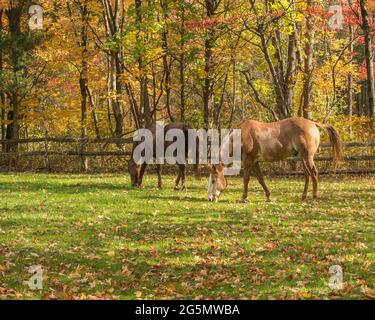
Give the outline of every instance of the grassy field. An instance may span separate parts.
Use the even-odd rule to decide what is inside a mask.
[[[155,176],[146,176],[143,190],[130,189],[128,176],[122,175],[56,175],[29,174],[0,174],[0,297],[4,299],[36,298],[51,299],[93,299],[97,298],[132,299],[188,298],[255,299],[374,298],[375,268],[375,177],[321,177],[319,201],[313,202],[310,194],[307,203],[300,202],[304,178],[268,178],[273,202],[266,203],[259,185],[252,179],[249,205],[237,203],[243,191],[240,178],[229,178],[230,186],[218,203],[207,203],[206,198],[206,180],[189,179],[187,192],[173,190],[173,176],[164,177],[164,190],[157,190]],[[32,291],[28,286],[28,266],[41,265],[44,271],[43,290]],[[333,291],[328,287],[329,269],[331,265],[340,265],[344,272],[344,286],[342,291]]]

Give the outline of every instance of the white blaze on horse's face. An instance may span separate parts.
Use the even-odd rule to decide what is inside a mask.
[[[208,201],[213,202],[217,202],[220,195],[220,191],[216,190],[216,184],[214,179],[213,181],[213,176],[211,173],[209,177],[208,192]]]
[[[225,177],[224,174],[224,168],[223,166],[219,164],[220,165],[213,165],[211,169],[211,172],[209,177],[208,190],[208,201],[215,202],[217,202],[221,193],[224,191],[227,186],[227,182]]]

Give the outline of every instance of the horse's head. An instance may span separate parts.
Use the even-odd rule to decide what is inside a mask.
[[[217,165],[212,165],[210,174],[209,178],[208,191],[208,200],[212,202],[217,202],[221,193],[226,189],[227,185],[227,181],[224,175],[224,168],[222,164],[215,164]]]
[[[133,187],[140,186],[141,184],[141,165],[137,164],[132,158],[128,163],[128,171],[130,175],[131,179],[131,184]]]

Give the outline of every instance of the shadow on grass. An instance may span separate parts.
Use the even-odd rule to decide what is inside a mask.
[[[116,294],[134,297],[134,291],[140,291],[159,297],[179,297],[190,298],[202,293],[205,298],[222,296],[220,292],[225,291],[231,299],[239,296],[238,286],[245,288],[246,292],[263,296],[273,290],[274,296],[278,296],[282,287],[297,287],[297,281],[309,280],[311,285],[319,286],[326,280],[328,267],[337,260],[344,264],[345,271],[352,279],[364,281],[370,285],[371,272],[361,264],[371,252],[370,238],[373,227],[373,216],[360,214],[354,204],[359,205],[362,198],[367,198],[366,207],[368,213],[374,206],[371,196],[374,187],[362,187],[353,191],[350,182],[338,191],[324,191],[316,204],[311,199],[311,192],[307,204],[302,205],[300,199],[304,182],[299,183],[301,190],[290,189],[287,182],[281,186],[272,180],[272,194],[275,198],[273,203],[265,205],[262,190],[256,187],[250,194],[251,204],[238,205],[228,200],[242,195],[241,181],[233,181],[228,193],[224,193],[219,204],[207,203],[205,186],[201,185],[189,187],[187,193],[169,190],[169,183],[162,191],[155,191],[150,180],[142,190],[132,188],[126,179],[113,182],[87,181],[84,176],[70,180],[47,177],[46,182],[21,180],[14,183],[8,181],[0,183],[0,192],[6,197],[14,196],[15,204],[8,206],[0,203],[0,214],[8,209],[13,211],[0,216],[0,226],[2,241],[0,245],[0,258],[10,262],[10,268],[5,271],[1,281],[9,286],[21,286],[28,275],[24,268],[34,264],[42,264],[47,270],[49,278],[46,282],[46,288],[51,287],[63,295],[62,283],[67,284],[67,290],[78,287],[78,292],[95,292],[99,290],[114,288]],[[48,212],[43,205],[44,195],[35,198],[33,202],[20,198],[24,203],[16,203],[20,190],[38,193],[43,190],[60,195],[82,194],[83,205],[72,202],[68,208],[64,207],[64,199],[50,197]],[[111,210],[104,215],[110,220],[100,218],[98,213],[110,206]],[[154,207],[147,207],[146,200],[150,200],[160,212],[153,216]],[[100,196],[93,199],[86,193],[99,192]],[[296,273],[295,269],[307,267],[308,272]],[[119,192],[113,198],[105,196],[111,191]],[[86,211],[86,206],[97,206],[94,211]],[[346,263],[346,257],[352,255],[354,260]],[[111,207],[115,200],[118,210]],[[90,274],[94,275],[95,279],[86,279]],[[121,272],[125,265],[129,271]],[[62,219],[55,214],[68,216]],[[165,201],[174,201],[172,206]]]
[[[45,190],[54,193],[76,194],[78,192],[83,193],[94,192],[99,190],[108,191],[114,190],[119,191],[129,191],[140,190],[133,187],[128,183],[121,184],[115,183],[116,184],[108,183],[84,183],[86,182],[78,183],[61,183],[48,181],[46,182],[23,181],[14,183],[6,182],[0,182],[0,191],[15,192],[19,192],[20,190],[30,192],[39,192]]]
[[[2,281],[21,284],[29,275],[24,271],[29,265],[38,264],[46,268],[48,279],[45,284],[46,290],[53,288],[63,295],[62,283],[67,285],[66,292],[75,287],[80,292],[88,293],[97,291],[99,287],[114,288],[117,294],[132,294],[139,289],[147,294],[156,293],[160,296],[175,296],[180,294],[186,298],[193,297],[199,293],[204,293],[206,298],[220,296],[219,291],[225,290],[232,298],[240,296],[236,288],[240,286],[259,294],[267,294],[268,290],[278,288],[280,284],[295,287],[297,282],[306,279],[315,284],[320,283],[321,275],[331,263],[325,257],[326,253],[340,255],[341,242],[331,242],[325,233],[307,234],[298,239],[284,227],[269,228],[268,224],[255,219],[248,219],[246,224],[238,220],[226,219],[222,221],[206,221],[203,226],[201,222],[168,223],[155,225],[139,224],[138,218],[133,218],[128,228],[116,229],[117,221],[112,221],[112,226],[91,227],[85,226],[76,231],[67,224],[59,233],[71,232],[67,242],[51,247],[47,252],[39,247],[45,241],[54,242],[59,240],[56,234],[52,239],[47,227],[46,234],[38,236],[38,246],[28,246],[23,244],[0,246],[0,252],[15,252],[11,261],[14,265],[6,272]],[[294,270],[308,264],[311,273],[294,274]],[[108,256],[107,251],[112,249],[115,241],[122,243],[121,249],[115,249],[114,255]],[[349,239],[355,239],[359,230],[349,230],[345,236]],[[96,236],[104,228],[109,234],[104,240]],[[360,264],[354,260],[349,268],[360,268]],[[357,253],[355,248],[348,248],[344,254]],[[246,247],[245,242],[250,239],[255,243],[252,247]],[[369,277],[368,272],[361,270],[361,277]],[[214,246],[214,238],[221,238],[221,242]],[[87,275],[95,276],[93,280],[87,281]],[[188,289],[181,288],[181,283],[186,283]],[[248,227],[259,228],[252,231]],[[99,285],[89,285],[95,281]],[[126,272],[122,273],[125,264]],[[206,230],[198,229],[206,226]],[[132,240],[132,246],[127,242]],[[110,283],[104,284],[110,278]],[[270,240],[271,247],[267,247]]]

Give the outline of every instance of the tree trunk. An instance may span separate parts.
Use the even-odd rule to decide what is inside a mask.
[[[112,105],[113,105],[112,90],[112,83],[111,79],[112,77],[111,62],[111,58],[108,54],[107,57],[107,92],[106,96],[107,108],[107,113],[109,132],[110,136],[115,136],[112,123],[112,117],[111,110],[113,110]]]
[[[294,87],[296,82],[295,78],[295,74],[297,70],[297,39],[296,30],[291,34],[289,35],[288,44],[287,66],[286,73],[283,80],[285,106],[283,112],[285,113],[286,117],[290,117],[292,115],[293,107],[294,91]]]
[[[164,52],[163,57],[163,69],[165,76],[166,107],[170,121],[173,122],[174,118],[171,111],[171,106],[170,102],[171,98],[171,63],[168,59],[169,55],[168,32],[168,28],[166,24],[168,17],[168,5],[167,0],[160,0],[160,4],[163,12],[163,21],[165,24],[162,33],[162,47]]]
[[[296,34],[289,35],[288,46],[288,53],[285,59],[277,41],[273,41],[277,63],[277,65],[275,66],[268,49],[268,45],[263,33],[260,34],[261,40],[261,47],[270,72],[275,90],[277,108],[276,113],[278,118],[282,119],[290,117],[293,106],[294,86],[295,82],[294,77],[296,70],[297,55],[296,54]],[[285,72],[283,66],[284,64],[284,58],[286,61],[287,68]]]
[[[89,87],[87,87],[87,92],[88,98],[90,102],[92,119],[93,121],[95,131],[95,135],[97,139],[100,139],[101,137],[100,131],[98,118],[97,115],[96,110],[99,104],[99,98],[97,94],[95,97],[95,99]]]
[[[213,125],[212,113],[215,105],[214,92],[214,54],[213,50],[215,45],[215,31],[213,26],[207,32],[206,38],[204,42],[205,74],[203,94],[204,112],[204,121],[206,129],[211,128]],[[214,17],[217,4],[215,0],[205,0],[206,14],[207,18],[210,19]]]
[[[314,24],[313,17],[310,11],[314,5],[314,1],[308,0],[307,3],[307,8],[308,12],[306,18],[306,32],[305,34],[306,42],[304,50],[305,54],[304,75],[305,78],[303,92],[303,117],[307,119],[312,119],[311,109],[312,105],[312,101],[313,71],[313,66],[314,44]]]
[[[348,107],[349,127],[349,133],[350,137],[352,137],[353,131],[352,126],[353,106],[353,77],[352,73],[349,73],[348,78],[348,97],[347,95],[348,103]],[[354,39],[354,31],[353,26],[350,22],[349,27],[349,42],[350,40],[349,50],[350,54],[352,54],[354,50],[353,37]],[[352,0],[349,0],[349,5],[352,6]]]
[[[113,105],[116,124],[116,137],[122,137],[124,133],[124,113],[122,104],[121,100],[122,94],[122,88],[121,77],[123,73],[122,62],[121,63],[122,57],[118,49],[113,55],[114,71],[113,81],[114,89],[115,94],[116,92],[116,97]]]
[[[0,92],[1,112],[1,140],[5,140],[6,130],[5,122],[6,118],[5,107],[6,100],[4,91],[0,87]],[[3,9],[1,9],[0,12],[0,34],[3,30],[3,19],[2,21],[3,15]],[[2,72],[3,68],[3,55],[1,50],[0,52],[0,72]],[[5,149],[6,145],[2,143],[2,152],[5,152]]]
[[[139,70],[141,74],[139,78],[140,90],[140,107],[143,114],[144,125],[147,127],[152,124],[152,113],[150,107],[149,97],[148,92],[148,81],[147,74],[145,70],[144,62],[144,58],[142,52],[142,48],[140,48],[144,46],[143,36],[140,35],[141,31],[141,24],[143,19],[142,4],[142,0],[135,0],[136,16],[136,21],[138,25],[138,31],[136,36],[139,49],[138,64]]]
[[[4,93],[1,93],[0,96],[2,106],[3,106],[1,110],[1,140],[5,140],[6,136],[6,129],[5,122],[6,118],[5,105],[6,102]],[[5,144],[6,143],[2,144],[2,152],[5,152],[6,148]]]
[[[109,51],[108,56],[108,105],[113,112],[115,120],[115,131],[114,133],[116,137],[122,137],[124,132],[124,114],[121,99],[122,94],[121,77],[123,72],[122,63],[122,54],[120,48],[117,46]],[[106,34],[107,37],[111,39],[115,38],[118,34],[122,32],[122,27],[120,13],[120,0],[115,0],[113,6],[110,0],[102,0],[103,11],[104,15]],[[109,124],[111,122],[109,113]]]
[[[141,90],[140,97],[140,102],[141,108],[143,111],[144,123],[146,127],[149,127],[152,123],[152,115],[150,107],[149,97],[148,90],[148,82],[147,75],[142,75],[140,81],[140,86]]]
[[[363,25],[362,26],[364,34],[365,42],[365,54],[367,73],[368,102],[370,114],[374,121],[375,126],[375,92],[374,71],[372,41],[371,28],[369,23],[368,2],[367,0],[359,0],[361,10],[362,20]]]
[[[214,89],[213,66],[213,47],[212,43],[213,35],[213,31],[209,31],[208,39],[205,40],[205,69],[204,92],[203,91],[204,98],[204,120],[206,128],[212,127],[212,112],[214,105]]]
[[[18,85],[17,83],[10,94],[10,104],[12,110],[8,112],[8,119],[11,123],[7,125],[6,139],[13,139],[17,140],[19,137],[19,94]],[[21,38],[21,17],[23,9],[21,4],[18,6],[14,6],[10,8],[6,11],[8,17],[10,38],[16,41]],[[20,64],[21,53],[15,42],[10,46],[10,63],[13,69],[13,73],[14,81],[16,81],[19,71],[20,73],[23,69]],[[13,146],[8,145],[8,152],[11,148],[11,150],[16,151],[18,148],[18,142],[11,145]]]
[[[80,46],[82,51],[81,56],[81,69],[79,79],[80,90],[81,96],[81,139],[83,140],[87,138],[87,110],[88,92],[87,94],[88,86],[88,63],[87,59],[88,49],[87,44],[88,46],[88,16],[89,18],[88,10],[86,2],[80,6],[81,23],[82,23],[80,32],[81,37],[81,41]],[[84,172],[88,170],[88,159],[82,155],[81,160],[81,168]],[[85,152],[85,142],[82,140],[81,151],[82,154]]]
[[[140,122],[139,118],[140,119],[139,113],[136,100],[134,96],[132,87],[130,83],[128,81],[126,84],[125,82],[125,87],[128,97],[129,102],[131,109],[132,114],[136,127],[136,129],[140,129],[141,127]]]
[[[118,73],[118,68],[116,67],[118,58],[116,51],[111,51],[109,58],[109,68],[108,91],[109,89],[108,95],[109,103],[113,112],[113,115],[115,119],[115,137],[122,137],[123,133],[123,112],[122,107],[120,102],[121,90],[121,85],[119,88],[119,79],[120,75]]]
[[[185,90],[186,86],[185,75],[186,62],[185,51],[185,36],[186,32],[185,27],[185,7],[181,5],[180,11],[181,9],[180,31],[180,35],[179,58],[179,82],[180,86],[179,91],[179,98],[180,116],[180,120],[184,122],[185,114]]]

